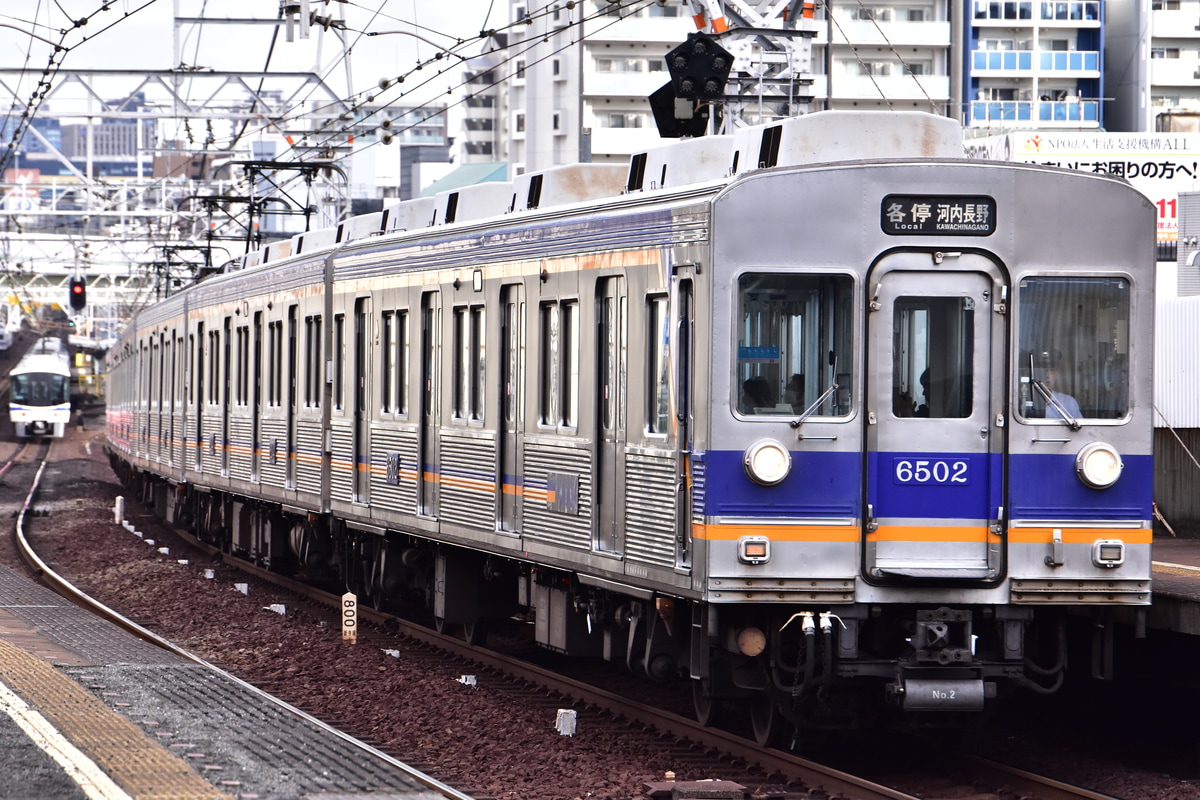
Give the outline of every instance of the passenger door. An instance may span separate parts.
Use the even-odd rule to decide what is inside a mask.
[[[1003,480],[1000,456],[1003,450],[1004,318],[996,297],[1004,281],[992,261],[977,255],[906,253],[887,257],[873,271],[867,288],[871,291],[867,347],[867,501],[864,530],[866,577],[885,580],[893,578],[994,580],[1002,570],[1000,540]]]
[[[440,305],[438,292],[426,292],[421,299],[421,322],[419,408],[420,427],[418,447],[418,510],[421,515],[436,516],[440,475],[438,453],[440,384],[439,371]]]
[[[368,503],[371,472],[370,420],[371,411],[367,399],[371,397],[371,368],[375,361],[372,355],[373,336],[370,297],[357,298],[355,305],[353,415],[353,443],[354,501],[360,503]]]
[[[626,300],[623,277],[602,278],[597,286],[596,309],[596,345],[597,349],[595,402],[597,425],[596,448],[596,508],[597,530],[595,544],[597,550],[614,553],[622,552],[624,545],[622,521],[624,510],[621,488],[624,480],[625,422],[625,376],[627,352],[626,329]]]
[[[520,502],[522,494],[522,484],[519,451],[519,437],[523,416],[522,399],[524,351],[524,320],[525,312],[523,286],[519,283],[503,287],[501,294],[501,421],[498,489],[500,495],[498,528],[502,531],[515,532],[520,530]]]

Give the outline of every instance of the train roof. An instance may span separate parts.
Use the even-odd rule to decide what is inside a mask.
[[[740,129],[733,134],[671,141],[632,155],[628,165],[585,163],[560,166],[518,176],[510,182],[489,182],[443,192],[435,196],[388,204],[382,211],[349,218],[336,226],[297,234],[289,239],[273,242],[226,265],[226,269],[244,269],[374,236],[473,221],[636,194],[647,194],[686,186],[728,182],[750,172],[767,167],[887,158],[965,158],[961,124],[949,118],[916,111],[824,111]]]
[[[37,373],[44,373],[69,376],[70,372],[69,362],[66,354],[32,353],[26,354],[10,371],[10,376]]]

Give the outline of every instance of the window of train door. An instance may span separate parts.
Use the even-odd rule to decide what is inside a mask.
[[[992,456],[1004,443],[992,423],[994,407],[1002,396],[1003,370],[999,368],[1004,337],[1004,316],[993,312],[992,296],[1002,279],[996,266],[983,256],[963,254],[934,270],[930,254],[896,254],[881,261],[870,281],[877,307],[868,318],[868,407],[873,418],[868,428],[868,504],[870,518],[865,535],[867,568],[872,577],[991,580],[999,573],[999,549],[990,529],[999,512],[1002,474]]]
[[[249,365],[249,374],[251,398],[251,429],[252,447],[251,481],[256,482],[260,481],[261,437],[261,418],[263,410],[262,382],[263,372],[263,350],[262,346],[263,316],[262,311],[256,311],[253,318],[251,363]]]
[[[690,279],[679,280],[677,295],[676,334],[674,345],[676,397],[678,479],[679,493],[677,500],[677,565],[681,568],[691,567],[692,549],[691,502],[692,493],[690,456],[693,451],[692,387],[693,353],[693,315],[692,302],[693,284]]]
[[[355,502],[365,503],[369,501],[370,471],[371,458],[370,449],[368,398],[370,394],[370,366],[373,362],[371,355],[372,334],[371,330],[370,297],[356,299],[355,308],[354,354],[354,425],[353,461],[355,480]]]
[[[434,291],[424,293],[421,300],[420,389],[420,430],[418,446],[418,508],[421,515],[435,516],[437,512],[438,492],[438,405],[439,397],[438,342],[440,334],[440,306],[438,293]]]
[[[625,429],[625,393],[627,361],[627,303],[623,277],[600,278],[597,286],[596,309],[597,352],[596,409],[597,428],[596,445],[596,527],[595,548],[604,552],[619,553],[623,551],[623,501]]]
[[[223,386],[221,397],[222,430],[221,434],[220,449],[221,474],[226,477],[229,473],[229,448],[231,407],[234,401],[232,390],[233,374],[234,367],[232,346],[233,342],[232,327],[232,319],[227,317],[224,321],[223,378]]]
[[[293,490],[296,486],[296,460],[294,456],[297,433],[298,387],[298,305],[291,305],[288,309],[287,338],[287,372],[286,376],[287,394],[287,413],[286,430],[287,444],[285,450],[285,486]]]
[[[198,323],[194,344],[195,359],[193,387],[191,398],[194,402],[193,414],[195,421],[195,440],[194,465],[197,470],[202,469],[203,457],[203,412],[205,393],[205,370],[206,366],[204,357],[206,341],[203,323]]]
[[[501,367],[499,371],[501,406],[501,432],[497,487],[501,497],[498,506],[498,530],[515,532],[520,530],[521,489],[519,442],[522,417],[523,377],[521,367],[524,361],[524,321],[525,309],[522,283],[502,287],[501,296]]]

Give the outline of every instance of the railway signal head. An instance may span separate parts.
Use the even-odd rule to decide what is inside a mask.
[[[670,51],[666,57],[666,64],[671,77],[675,95],[681,98],[708,100],[721,98],[732,66],[733,56],[710,36],[699,32],[689,34],[687,41]]]
[[[734,57],[714,39],[702,33],[691,33],[686,41],[669,52],[665,59],[672,80],[650,96],[649,101],[660,135],[665,138],[675,138],[701,136],[705,134],[710,116],[710,108],[716,107],[719,115],[719,104],[723,102],[725,86],[731,70]]]
[[[69,304],[72,309],[76,311],[82,311],[86,306],[86,280],[82,277],[71,277],[69,284]]]

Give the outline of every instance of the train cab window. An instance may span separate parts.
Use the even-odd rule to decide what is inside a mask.
[[[972,414],[972,394],[975,303],[971,297],[922,297],[907,296],[896,299],[893,320],[893,414],[898,417],[965,418]]]
[[[853,280],[847,275],[819,275],[784,273],[744,273],[739,279],[735,397],[735,408],[743,415],[797,415],[810,408],[814,417],[843,416],[850,414],[853,305]]]
[[[1130,288],[1127,280],[1119,278],[1029,277],[1019,283],[1017,299],[1019,341],[1017,370],[1018,414],[1025,419],[1122,419],[1129,409],[1128,367],[1129,363]]]

